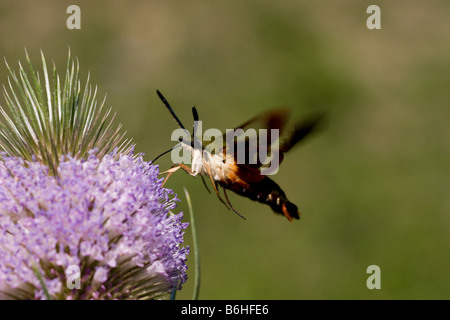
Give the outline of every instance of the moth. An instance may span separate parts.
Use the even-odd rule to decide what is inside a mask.
[[[176,163],[169,169],[159,174],[167,174],[163,186],[172,174],[180,169],[195,177],[199,175],[208,191],[207,185],[204,178],[209,179],[215,192],[222,203],[241,217],[245,219],[233,206],[227,194],[227,190],[261,203],[268,205],[276,213],[284,216],[290,221],[300,218],[300,213],[296,205],[289,200],[280,186],[267,175],[263,173],[273,159],[269,155],[277,154],[278,166],[284,158],[285,153],[311,133],[323,117],[323,114],[316,115],[305,121],[296,124],[290,132],[278,140],[276,149],[267,142],[272,140],[274,133],[279,136],[284,132],[289,115],[289,110],[285,108],[266,111],[247,121],[222,135],[222,145],[215,148],[213,153],[211,148],[204,145],[197,137],[195,124],[200,121],[196,107],[192,108],[194,123],[194,129],[191,134],[179,120],[170,104],[157,89],[157,94],[180,127],[189,137],[179,139],[180,143],[156,157],[153,161],[176,148],[181,147],[189,152],[192,160],[190,167],[183,163]],[[259,131],[252,131],[253,135],[243,135],[244,130],[248,130],[257,124],[263,128],[263,132],[268,134],[263,140]],[[219,191],[221,187],[223,191],[223,198]],[[259,139],[267,143],[257,143]],[[231,132],[235,136],[230,136]],[[234,144],[232,149],[229,147]]]

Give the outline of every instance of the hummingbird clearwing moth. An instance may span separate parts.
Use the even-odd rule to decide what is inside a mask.
[[[198,137],[197,132],[199,120],[197,109],[193,107],[194,128],[192,134],[185,128],[164,96],[157,89],[157,94],[169,111],[181,129],[184,137],[179,139],[179,144],[163,153],[152,161],[180,147],[187,151],[192,160],[191,168],[182,162],[176,162],[169,170],[159,173],[167,175],[163,183],[177,170],[182,169],[192,176],[200,175],[206,188],[209,191],[204,178],[209,179],[220,201],[227,207],[245,219],[233,206],[227,194],[227,190],[261,203],[266,204],[276,213],[284,216],[290,221],[300,218],[300,214],[296,205],[289,201],[285,193],[278,184],[267,176],[273,173],[268,169],[276,162],[276,172],[286,153],[313,130],[321,120],[323,114],[312,117],[308,120],[294,125],[292,130],[280,138],[280,134],[284,132],[289,115],[289,109],[283,108],[266,111],[233,129],[229,130],[224,134],[220,131],[221,137],[216,136],[215,140],[221,140],[221,145],[211,148],[212,143],[206,147]],[[260,125],[261,129],[257,132],[253,127]],[[221,186],[224,197],[218,192]],[[272,143],[275,138],[275,148]]]

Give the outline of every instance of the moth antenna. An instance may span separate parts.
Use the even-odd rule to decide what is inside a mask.
[[[196,137],[196,133],[198,125],[199,117],[197,110],[195,106],[192,107],[192,112],[194,120],[192,136],[195,138]]]
[[[178,124],[182,129],[186,130],[186,129],[181,122],[174,112],[172,108],[169,103],[161,93],[159,90],[156,90],[157,94],[161,100],[168,109]]]
[[[199,121],[199,116],[197,110],[195,106],[194,107],[193,105],[192,110],[194,121]]]
[[[156,157],[156,158],[151,161],[153,163],[162,156],[172,151],[174,149],[173,147],[168,150],[162,153]]]

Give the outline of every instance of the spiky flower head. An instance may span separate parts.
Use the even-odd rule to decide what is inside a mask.
[[[104,110],[105,99],[99,104],[97,100],[97,86],[93,89],[89,82],[89,74],[83,92],[79,75],[79,63],[70,58],[70,50],[63,84],[53,65],[53,74],[49,74],[46,61],[42,51],[42,75],[35,71],[27,53],[28,73],[19,61],[19,73],[15,73],[6,62],[9,72],[8,87],[3,87],[7,110],[0,106],[0,112],[4,119],[0,121],[0,150],[5,151],[6,155],[20,157],[29,161],[35,158],[48,166],[51,174],[55,174],[59,159],[63,155],[70,154],[78,158],[86,158],[89,151],[96,148],[100,157],[118,148],[117,154],[129,153],[133,147],[130,139],[124,139],[125,133],[120,133],[121,125],[114,126],[114,121],[115,114],[111,116],[111,108]]]
[[[158,179],[158,167],[144,161],[141,154],[133,155],[129,140],[124,142],[108,115],[100,116],[101,108],[95,103],[95,93],[88,89],[80,96],[78,70],[69,59],[64,87],[60,87],[59,78],[54,70],[54,86],[50,84],[44,57],[44,82],[42,83],[29,62],[30,76],[20,66],[19,77],[10,69],[9,92],[4,89],[10,114],[1,109],[4,119],[0,124],[0,203],[0,299],[151,299],[165,297],[172,290],[179,289],[186,280],[186,259],[189,249],[182,246],[184,230],[188,225],[182,222],[182,213],[172,214],[177,198],[171,190],[162,188],[162,179]],[[15,92],[12,83],[17,87]]]
[[[179,287],[186,279],[186,259],[187,249],[181,247],[185,225],[181,222],[182,214],[172,215],[167,211],[175,208],[176,197],[169,198],[170,190],[161,188],[161,179],[157,179],[158,169],[139,158],[135,160],[127,155],[121,155],[117,161],[113,155],[106,155],[100,159],[92,154],[86,161],[65,156],[58,164],[58,177],[48,175],[48,168],[40,162],[27,162],[19,158],[6,158],[0,165],[0,298],[18,298],[35,299],[46,298],[37,273],[41,275],[51,298],[62,299],[134,299],[155,298]],[[79,279],[74,278],[73,270],[79,270]],[[78,280],[80,285],[77,289],[72,286]]]

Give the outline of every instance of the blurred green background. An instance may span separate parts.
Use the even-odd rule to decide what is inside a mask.
[[[192,123],[191,106],[196,105],[204,126],[223,129],[233,127],[261,111],[282,105],[291,106],[295,120],[317,109],[331,110],[327,129],[291,151],[274,178],[302,213],[302,219],[291,223],[271,212],[270,208],[230,193],[233,204],[248,220],[243,220],[223,206],[214,194],[208,194],[200,181],[180,172],[174,175],[166,186],[175,190],[182,200],[178,209],[188,213],[182,186],[190,191],[198,227],[202,271],[200,299],[450,299],[450,293],[450,160],[450,1],[376,1],[381,9],[381,30],[368,30],[366,8],[374,2],[361,0],[279,1],[259,0],[191,1],[36,1],[2,0],[0,4],[0,54],[17,70],[17,59],[24,61],[25,46],[36,66],[40,65],[39,50],[43,50],[48,60],[53,59],[60,73],[64,72],[68,49],[79,59],[84,78],[90,70],[92,83],[99,86],[100,99],[107,93],[106,105],[116,110],[120,121],[137,144],[136,151],[145,153],[148,161],[171,146],[170,135],[176,124],[155,94],[157,88],[164,93],[186,126]],[[81,30],[68,30],[66,9],[72,3],[81,7]],[[381,268],[381,290],[368,290],[366,268],[374,264]],[[192,294],[194,269],[192,253],[188,261],[190,278],[177,297],[188,300]],[[169,156],[157,160],[162,171],[171,165]],[[7,83],[6,67],[0,64],[0,82]],[[191,235],[188,229],[185,242],[191,245]]]

